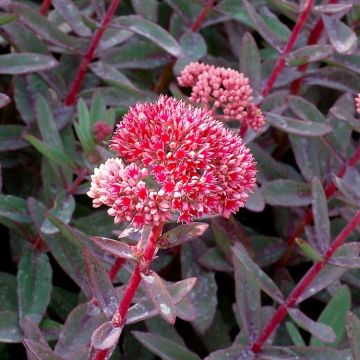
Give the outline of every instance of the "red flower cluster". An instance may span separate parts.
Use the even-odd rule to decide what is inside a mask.
[[[111,149],[116,151],[119,156],[131,164],[125,167],[120,159],[111,159],[96,169],[92,179],[92,185],[88,195],[94,199],[94,207],[103,204],[110,206],[109,214],[115,217],[115,222],[131,220],[137,228],[145,224],[155,225],[170,218],[173,211],[179,213],[178,221],[186,222],[205,214],[212,215],[221,214],[227,217],[243,206],[254,186],[256,173],[254,159],[240,137],[230,130],[225,128],[221,122],[214,120],[210,114],[204,110],[187,105],[183,102],[175,99],[161,96],[156,103],[138,104],[131,108],[117,128],[110,145]]]
[[[257,106],[252,103],[252,90],[249,84],[249,80],[241,73],[232,69],[214,66],[196,62],[186,66],[178,78],[178,81],[181,86],[192,88],[190,100],[194,102],[203,104],[207,109],[211,106],[215,109],[222,109],[225,119],[236,119],[245,125],[250,127],[257,131],[261,129],[265,122],[261,111]]]

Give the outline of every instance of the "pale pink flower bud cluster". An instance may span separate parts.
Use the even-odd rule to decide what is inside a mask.
[[[360,92],[355,99],[356,109],[357,113],[359,113],[360,115]]]
[[[192,91],[189,99],[194,102],[203,104],[207,108],[212,107],[212,109],[221,109],[225,119],[237,119],[243,124],[252,128],[256,131],[259,131],[265,123],[263,115],[261,111],[256,105],[252,103],[252,90],[249,84],[249,80],[241,73],[235,70],[228,68],[218,67],[197,62],[189,64],[185,67],[177,79],[180,85],[186,87],[191,87]]]
[[[255,184],[256,169],[254,159],[240,137],[213,118],[211,114],[202,109],[193,107],[173,98],[161,96],[156,103],[138,104],[131,108],[119,124],[111,142],[110,148],[131,165],[125,167],[120,159],[111,159],[97,169],[92,178],[92,185],[88,195],[94,199],[94,207],[102,204],[110,206],[109,214],[115,217],[115,221],[132,221],[137,228],[145,224],[154,225],[171,218],[173,213],[179,213],[178,221],[187,222],[204,215],[215,215],[220,214],[228,217],[244,205]]]

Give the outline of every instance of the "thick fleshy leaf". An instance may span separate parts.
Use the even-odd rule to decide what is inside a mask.
[[[331,327],[336,335],[336,341],[331,342],[330,346],[336,347],[340,342],[345,331],[345,320],[347,312],[350,310],[351,304],[351,297],[349,289],[346,286],[342,286],[334,295],[328,303],[322,312],[318,320],[318,321]],[[311,346],[320,347],[324,346],[324,342],[319,340],[313,336],[310,342]]]
[[[294,309],[288,309],[288,312],[291,318],[302,328],[310,332],[313,336],[322,341],[326,343],[331,343],[336,340],[336,336],[332,328],[319,322],[315,322],[303,313],[298,309],[292,308]]]
[[[273,29],[265,22],[261,16],[259,16],[253,7],[247,0],[244,0],[243,2],[248,13],[252,21],[255,28],[268,43],[273,47],[278,50],[282,48],[282,42],[277,33],[273,31]]]
[[[330,228],[330,223],[328,211],[327,200],[325,192],[319,179],[314,177],[312,184],[312,209],[314,218],[314,222],[317,244],[320,251],[324,253],[329,247],[331,239]]]
[[[273,180],[275,181],[268,182],[263,185],[262,190],[266,203],[275,206],[305,206],[311,204],[312,199],[311,196],[311,189],[308,184],[295,181],[291,180]]]
[[[52,270],[47,255],[43,253],[28,252],[21,258],[17,275],[17,286],[20,325],[25,317],[30,317],[37,324],[40,322],[45,313],[50,300],[50,298],[52,287]]]
[[[49,217],[60,229],[64,236],[61,234],[54,234],[50,235],[46,234],[42,234],[42,238],[59,264],[64,270],[78,285],[89,298],[91,297],[91,291],[86,280],[86,276],[82,258],[82,245],[79,239],[71,231],[65,232],[64,228],[66,225],[56,218],[49,214]],[[39,231],[44,220],[44,215],[47,210],[45,206],[40,202],[33,198],[29,198],[28,203],[30,212]]]
[[[99,308],[89,303],[85,303],[74,308],[69,315],[64,325],[58,341],[55,347],[55,352],[67,358],[69,354],[84,346],[89,344],[91,335],[96,328],[105,321],[105,317]]]
[[[82,20],[82,16],[79,10],[72,0],[53,0],[52,4],[55,8],[64,18],[74,31],[80,36],[90,36],[91,32],[89,28],[85,26]]]
[[[215,247],[207,250],[199,259],[199,263],[206,268],[211,270],[218,271],[228,272],[232,272],[232,268],[228,261],[225,258],[221,252],[217,247]]]
[[[319,261],[323,261],[322,257],[321,256],[317,251],[316,249],[312,247],[309,243],[302,239],[298,238],[294,239],[304,254],[306,256],[312,260],[316,262]]]
[[[27,339],[24,340],[24,345],[27,351],[32,355],[34,359],[39,360],[64,360],[64,358],[56,354],[50,349],[46,347],[43,345],[31,340]]]
[[[250,196],[245,204],[245,208],[246,208],[251,211],[256,212],[261,212],[264,210],[265,206],[265,201],[262,193],[258,186],[255,186],[254,191]]]
[[[11,195],[6,195],[0,194],[0,221],[2,216],[3,217],[11,220],[17,222],[24,223],[28,223],[32,221],[28,213],[27,208],[26,201],[22,198]]]
[[[6,310],[13,311],[17,311],[17,294],[16,277],[10,273],[0,272],[0,311]]]
[[[168,248],[172,247],[177,246],[195,238],[200,237],[207,229],[209,225],[205,223],[198,223],[195,222],[187,224],[181,225],[169,231],[162,235],[158,241],[158,246],[161,248]]]
[[[54,206],[49,210],[49,214],[59,219],[66,224],[67,224],[71,221],[72,215],[75,209],[75,201],[73,196],[68,194],[64,191],[65,192],[60,192],[57,196],[54,201]],[[56,234],[59,230],[49,219],[45,219],[45,220],[41,227],[41,231],[46,234]]]
[[[180,45],[185,56],[179,58],[176,62],[174,66],[174,70],[175,74],[179,74],[183,69],[183,68],[190,63],[198,60],[205,56],[207,52],[207,46],[205,41],[201,34],[191,31],[187,31],[189,32],[184,33],[180,39]]]
[[[147,294],[153,302],[155,306],[158,310],[161,316],[167,321],[172,324],[174,324],[176,319],[176,314],[174,304],[171,296],[164,282],[157,273],[151,270],[147,270],[146,272],[142,272],[141,275],[143,282],[142,284]]]
[[[325,87],[330,88],[344,92],[349,92],[353,94],[357,94],[360,90],[360,77],[353,72],[346,69],[327,66],[308,73],[308,74],[304,76],[304,84],[309,85],[317,85]]]
[[[261,326],[261,300],[260,287],[251,274],[245,271],[243,264],[235,253],[236,249],[233,249],[234,253],[233,260],[235,272],[235,282],[236,310],[242,321],[242,324],[251,345],[258,337]]]
[[[147,38],[155,43],[173,56],[178,57],[182,56],[182,51],[180,46],[174,38],[165,30],[158,25],[150,21],[135,15],[130,15],[128,16],[123,16],[116,19],[115,23],[123,27]]]
[[[360,242],[350,242],[346,243],[340,247],[329,261],[331,264],[348,269],[358,269],[360,266],[360,259],[359,255],[360,249]]]
[[[91,239],[98,247],[107,252],[117,257],[130,260],[137,260],[137,259],[132,250],[132,247],[121,240],[115,240],[103,237],[92,237]]]
[[[90,154],[94,151],[95,147],[95,143],[93,139],[89,111],[85,102],[82,98],[78,102],[77,107],[78,117],[78,121],[74,124],[77,136],[78,136],[82,146],[86,153],[86,154]]]
[[[315,44],[317,45],[308,45],[295,50],[288,55],[287,59],[287,63],[292,66],[299,66],[299,65],[313,62],[325,59],[331,56],[334,50],[332,46],[328,45],[321,45]]]
[[[103,350],[110,349],[116,345],[121,334],[123,327],[114,327],[109,320],[98,327],[93,333],[91,337],[91,343],[94,348],[98,350]]]
[[[349,27],[344,23],[338,19],[334,16],[330,16],[323,14],[321,18],[322,18],[326,31],[330,41],[336,50],[338,52],[342,54],[348,54],[352,53],[355,49],[357,44],[357,36],[355,32]]]
[[[161,336],[150,333],[146,333],[137,331],[133,331],[132,333],[141,344],[164,360],[200,360],[199,356],[189,350],[183,346],[175,342]]]
[[[22,138],[22,135],[26,127],[19,125],[0,125],[0,152],[5,151],[11,151],[20,149],[29,146]]]
[[[346,172],[343,178],[338,177],[333,174],[333,179],[336,186],[351,202],[360,203],[360,192],[359,188],[360,180],[360,175],[358,171],[353,167],[347,167]]]
[[[57,65],[57,61],[53,58],[49,56],[40,54],[32,53],[15,53],[11,54],[0,55],[0,74],[8,74],[12,75],[19,74],[24,74],[52,69]]]
[[[273,126],[288,133],[301,135],[306,136],[314,137],[326,135],[332,131],[331,127],[327,125],[319,123],[307,121],[303,121],[283,116],[273,113],[266,113],[265,118],[268,123]]]
[[[195,259],[195,255],[188,244],[183,244],[181,251],[181,269],[183,278],[196,277],[197,279],[195,286],[189,294],[189,299],[191,304],[195,310],[196,318],[192,323],[196,330],[203,333],[209,328],[215,315],[217,304],[217,285],[215,279],[214,273],[205,271],[198,265]]]
[[[88,250],[84,247],[84,259],[85,267],[88,277],[91,289],[92,289],[94,297],[97,300],[98,304],[108,318],[111,318],[117,309],[119,304],[118,303],[117,295],[108,274],[104,268],[101,262]]]
[[[7,343],[17,343],[22,342],[23,338],[22,332],[18,324],[18,316],[16,312],[10,311],[0,311],[0,342]]]
[[[259,51],[255,41],[251,34],[248,31],[243,37],[241,41],[240,52],[239,56],[240,62],[240,71],[242,72],[249,78],[251,87],[256,90],[260,91],[262,77],[261,68],[261,61]]]
[[[359,360],[360,358],[360,321],[357,316],[353,313],[349,311],[346,316],[346,329],[349,341],[350,342],[352,355],[354,360]]]
[[[140,15],[141,15],[149,20],[156,22],[157,21],[158,9],[159,3],[155,0],[149,0],[145,2],[141,0],[131,0],[131,3],[134,8],[135,12]]]
[[[31,135],[27,135],[23,137],[39,151],[39,152],[50,160],[60,165],[66,165],[70,167],[70,168],[74,168],[75,165],[73,160],[67,155],[64,152],[49,145],[35,137]]]
[[[239,243],[236,243],[232,248],[234,256],[239,266],[241,266],[243,271],[255,281],[261,289],[265,292],[274,300],[279,303],[283,303],[283,296],[280,290],[272,280],[263,271],[250,257],[243,246]]]
[[[156,310],[154,303],[148,299],[148,300],[137,303],[130,307],[126,318],[126,324],[130,324],[149,319],[159,314],[159,312],[157,308]]]

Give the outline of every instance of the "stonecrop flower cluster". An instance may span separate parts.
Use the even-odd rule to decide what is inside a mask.
[[[249,84],[249,79],[239,72],[229,68],[218,67],[198,62],[194,62],[185,67],[177,79],[180,86],[192,88],[190,99],[191,101],[205,105],[206,108],[221,109],[226,120],[233,119],[239,120],[242,124],[252,128],[257,132],[264,126],[265,122],[264,117],[259,107],[252,102],[252,90]]]
[[[115,217],[114,222],[130,221],[137,228],[147,225],[156,225],[172,218],[173,213],[178,213],[178,222],[187,222],[204,215],[221,215],[228,217],[242,207],[255,186],[256,169],[253,157],[238,135],[213,118],[209,112],[192,106],[171,97],[161,96],[156,103],[138,104],[131,108],[118,125],[109,147],[116,152],[119,158],[109,159],[96,170],[92,176],[92,183],[88,195],[92,198],[94,207],[102,205],[110,207],[108,214]]]
[[[360,92],[355,99],[356,110],[359,115],[360,113]]]

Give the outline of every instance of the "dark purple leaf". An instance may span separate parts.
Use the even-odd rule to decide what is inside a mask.
[[[265,267],[274,263],[282,257],[287,249],[287,244],[285,240],[280,238],[267,236],[263,236],[259,235],[260,236],[251,236],[249,239],[249,243],[251,244],[251,248],[254,254],[255,261],[261,268]]]
[[[204,267],[210,270],[228,272],[232,272],[232,268],[228,261],[226,260],[221,252],[218,248],[209,248],[199,259],[199,263]]]
[[[332,128],[327,125],[319,123],[308,121],[303,121],[287,117],[282,116],[274,113],[266,113],[265,116],[266,121],[271,125],[287,133],[295,134],[300,135],[312,137],[316,137],[328,134],[332,131]]]
[[[207,229],[209,225],[205,223],[199,223],[193,222],[185,225],[181,225],[163,234],[158,241],[158,246],[161,248],[168,248],[172,247],[177,246],[195,238],[200,237]]]
[[[261,212],[264,210],[265,206],[265,201],[262,193],[258,186],[255,186],[254,191],[249,197],[244,207],[251,211],[256,212]]]
[[[151,270],[147,270],[146,272],[142,272],[141,275],[143,282],[143,286],[146,292],[153,302],[155,306],[158,310],[161,316],[167,321],[172,324],[174,324],[176,319],[176,314],[174,304],[171,296],[164,282],[157,273]]]
[[[115,240],[103,237],[92,237],[91,240],[100,248],[106,252],[108,252],[117,257],[130,260],[137,260],[137,259],[132,250],[132,247],[128,245],[120,240]]]
[[[299,310],[294,308],[292,309],[288,309],[288,312],[291,318],[302,328],[309,332],[315,337],[326,343],[330,343],[335,342],[336,336],[332,328],[319,322],[315,322]]]
[[[84,261],[85,267],[88,277],[90,286],[93,292],[93,297],[97,300],[100,307],[108,318],[111,318],[117,309],[119,304],[116,292],[113,286],[108,274],[104,268],[100,260],[95,257],[93,253],[86,248],[85,247],[83,251],[84,255]]]
[[[308,184],[295,181],[291,180],[275,180],[266,183],[263,185],[262,190],[266,203],[275,206],[305,206],[311,204],[312,199],[311,196],[311,189]]]
[[[349,341],[350,342],[353,359],[360,359],[360,341],[359,343],[360,335],[360,321],[357,316],[353,313],[349,311],[348,312],[346,318],[346,329]]]
[[[93,333],[91,337],[91,343],[94,348],[98,350],[102,350],[109,349],[113,348],[117,343],[123,329],[123,327],[114,327],[109,320],[98,327]]]
[[[295,50],[288,55],[287,59],[287,63],[292,66],[299,66],[299,65],[313,62],[325,59],[331,56],[334,51],[332,46],[328,45],[319,45],[308,45],[301,48]]]
[[[55,347],[55,352],[67,358],[68,358],[69,354],[74,352],[90,343],[90,339],[91,335],[96,328],[105,321],[105,317],[98,307],[90,303],[87,303],[76,306],[71,312],[66,320],[58,341]]]
[[[233,260],[235,272],[235,286],[236,306],[236,310],[242,321],[241,322],[251,345],[258,337],[261,326],[261,300],[260,287],[251,274],[244,269],[244,264],[239,260],[234,247],[233,249],[234,253]]]
[[[236,243],[232,248],[233,249],[233,253],[239,266],[241,266],[243,271],[255,281],[261,289],[265,292],[274,300],[279,303],[283,303],[283,296],[280,290],[270,278],[262,270],[257,264],[255,264],[248,254],[245,249],[240,243]]]
[[[323,15],[321,16],[328,36],[330,41],[338,53],[345,54],[351,54],[356,49],[357,43],[357,36],[355,32],[349,27],[344,23],[338,19],[334,16]]]
[[[50,298],[52,287],[52,270],[47,255],[44,253],[27,252],[20,260],[17,276],[17,282],[18,286],[17,290],[19,310],[19,320],[21,326],[25,317],[29,317],[37,324],[39,324],[46,311]]]
[[[330,227],[330,223],[328,211],[327,200],[325,192],[319,179],[315,177],[312,182],[312,208],[314,219],[314,224],[316,236],[317,243],[320,251],[323,253],[328,249],[331,241]]]
[[[39,360],[64,360],[64,358],[54,353],[51,349],[31,340],[25,338],[24,343],[25,347],[28,352],[33,355],[34,359]]]

